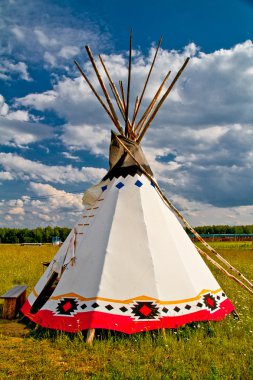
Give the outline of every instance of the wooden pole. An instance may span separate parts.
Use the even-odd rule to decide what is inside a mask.
[[[140,143],[140,142],[144,136],[148,128],[152,122],[160,108],[169,94],[173,88],[178,79],[181,75],[183,71],[188,63],[190,58],[188,57],[185,61],[184,63],[173,80],[171,84],[159,102],[149,119],[138,138],[137,142]]]
[[[253,291],[248,287],[241,281],[237,278],[228,272],[227,270],[214,260],[205,252],[201,249],[195,245],[195,246],[199,253],[203,256],[209,261],[216,267],[220,270],[230,278],[236,282],[238,284],[246,289],[249,293],[253,295]]]
[[[162,36],[161,36],[157,46],[156,50],[151,66],[147,77],[142,91],[138,105],[133,115],[132,125],[134,126],[135,121],[141,104],[146,88],[151,74],[154,66],[159,49],[162,42]]]
[[[134,122],[132,118],[131,127],[131,137],[135,139],[136,135],[135,137],[134,125]],[[139,97],[137,95],[135,102],[134,110],[133,115],[134,118],[134,115],[138,106],[139,101]]]
[[[92,345],[95,335],[95,329],[91,328],[92,329],[88,329],[87,333],[86,342],[87,344]]]
[[[138,123],[135,129],[135,133],[139,134],[145,122],[149,116],[158,98],[159,97],[164,85],[168,79],[171,73],[171,71],[169,71],[165,77],[162,83],[158,89],[154,97],[147,108],[142,117]]]
[[[125,111],[124,106],[119,95],[116,87],[114,83],[111,78],[109,73],[101,56],[100,54],[99,57],[99,58],[102,65],[109,81],[111,86],[110,86],[113,93],[116,101],[117,101],[118,106],[125,120]]]
[[[135,102],[134,110],[133,115],[133,119],[134,117],[134,113],[135,115],[136,110],[138,107],[139,102],[139,98],[137,95]],[[132,118],[132,127],[134,122]]]
[[[125,109],[121,99],[119,95],[116,87],[113,81],[112,80],[110,75],[102,58],[100,54],[99,57],[99,58],[102,65],[109,81],[110,87],[113,94],[116,102],[123,118],[125,121]],[[128,120],[129,125],[131,125],[130,120]]]
[[[165,328],[161,328],[161,332],[164,339],[167,340],[166,329]]]
[[[107,113],[114,124],[120,133],[122,134],[123,130],[122,131],[122,127],[121,130],[120,130],[117,125],[112,114],[103,101],[97,93],[95,89],[84,72],[83,71],[81,67],[77,61],[75,60],[74,62],[81,74],[87,83],[98,100]]]
[[[109,84],[110,88],[114,96],[116,102],[123,118],[125,122],[125,113],[123,108],[123,104],[120,98],[117,97],[115,90],[111,84],[110,82]]]
[[[85,46],[86,50],[93,67],[103,91],[108,104],[112,114],[115,120],[115,124],[117,125],[117,129],[119,130],[122,135],[124,135],[124,133],[122,127],[121,127],[117,116],[113,106],[109,95],[101,77],[94,60],[93,56],[89,47],[90,46]]]
[[[130,36],[129,53],[129,60],[128,71],[128,75],[127,94],[126,110],[125,125],[125,134],[126,138],[128,135],[129,137],[130,127],[128,124],[129,112],[130,94],[131,77],[131,73],[132,55],[132,29],[130,32]]]
[[[121,91],[122,101],[124,106],[125,112],[126,114],[126,105],[124,92],[123,83],[122,81],[119,81],[120,91]]]
[[[206,248],[213,253],[225,264],[229,267],[229,269],[233,271],[245,281],[249,286],[253,288],[253,284],[239,271],[234,267],[215,250],[194,230],[181,214],[172,204],[166,197],[161,190],[159,186],[155,180],[153,178],[145,169],[136,159],[131,152],[119,138],[115,135],[115,136],[117,140],[122,146],[126,152],[127,152],[140,168],[142,171],[153,184],[162,198],[165,202],[182,221],[187,228],[192,232],[201,243],[203,243]]]

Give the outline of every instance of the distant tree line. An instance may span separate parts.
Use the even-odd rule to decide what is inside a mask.
[[[51,243],[53,237],[58,236],[63,242],[69,234],[70,229],[66,227],[53,227],[48,226],[44,228],[39,227],[34,229],[23,228],[25,229],[7,228],[0,228],[0,243],[4,244],[5,243],[15,244],[16,243]]]
[[[0,243],[4,244],[8,243],[12,244],[19,243],[51,243],[53,237],[58,236],[63,242],[70,232],[70,229],[66,227],[53,227],[48,226],[44,228],[39,227],[34,229],[23,228],[25,229],[7,228],[0,228]],[[203,226],[195,227],[195,230],[200,234],[253,234],[253,225],[242,225],[238,226],[220,225],[214,225],[210,226]],[[189,233],[189,232],[186,228],[186,232]]]
[[[200,234],[253,234],[253,225],[240,225],[236,226],[224,225],[214,225],[210,226],[203,226],[195,227],[194,229]],[[187,232],[189,232],[188,229]]]

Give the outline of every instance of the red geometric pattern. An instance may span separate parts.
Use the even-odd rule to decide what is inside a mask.
[[[209,308],[207,309],[214,310],[218,308],[218,304],[214,296],[209,293],[209,294],[204,295],[203,298],[205,305]]]
[[[149,319],[157,319],[160,313],[159,312],[159,308],[157,304],[151,301],[136,301],[131,309],[132,309],[132,313],[138,320]]]
[[[225,300],[221,302],[216,310],[209,311],[208,309],[203,309],[190,313],[174,316],[167,316],[167,315],[154,319],[137,320],[125,315],[112,314],[95,310],[86,312],[76,312],[70,315],[58,315],[49,310],[41,310],[34,314],[30,313],[31,306],[27,300],[26,302],[21,310],[28,318],[44,327],[53,329],[62,330],[68,332],[76,332],[92,328],[98,328],[114,330],[129,334],[156,329],[165,328],[177,328],[185,324],[198,321],[209,321],[207,320],[219,321],[234,310],[234,308],[228,297]],[[148,312],[148,305],[146,309],[143,304],[140,308],[144,314]]]
[[[140,311],[143,315],[148,316],[152,311],[150,308],[145,305],[141,307]]]
[[[64,309],[65,313],[66,312],[72,308],[72,306],[70,302],[68,302],[66,303],[61,307]]]

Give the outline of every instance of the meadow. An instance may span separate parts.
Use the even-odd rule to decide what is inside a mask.
[[[82,333],[75,335],[41,329],[30,328],[16,321],[8,321],[0,320],[0,379],[127,379],[253,379],[253,297],[230,279],[216,269],[210,266],[215,276],[234,304],[240,317],[239,320],[230,315],[220,322],[212,323],[197,323],[174,330],[167,330],[165,339],[160,331],[156,331],[129,336],[122,334],[98,332],[93,346],[87,346]],[[50,260],[58,248],[49,245],[35,246],[0,245],[0,294],[17,284],[29,284],[28,292],[32,289],[43,272],[42,262]],[[253,282],[253,242],[215,242],[211,243],[218,251]]]

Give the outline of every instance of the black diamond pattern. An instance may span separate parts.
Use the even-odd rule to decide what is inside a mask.
[[[179,312],[180,310],[180,308],[176,306],[174,309],[174,311]]]
[[[169,312],[167,311],[169,310],[165,307],[161,310],[165,313]]]
[[[197,305],[197,307],[201,308],[203,305],[203,304],[199,302]]]
[[[98,307],[99,307],[99,303],[98,305],[96,302],[91,305],[94,309]]]
[[[220,296],[215,297],[219,300],[220,300]]]
[[[185,307],[185,309],[190,310],[191,308],[191,306],[187,304]]]
[[[226,296],[224,292],[223,291],[222,295],[224,298]]]
[[[124,306],[119,309],[123,312],[123,313],[127,311],[128,309]]]
[[[104,307],[109,311],[113,309],[115,309],[109,304]]]
[[[81,305],[81,307],[84,311],[84,309],[88,307],[86,306],[88,305],[85,304]]]

